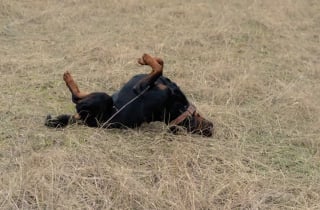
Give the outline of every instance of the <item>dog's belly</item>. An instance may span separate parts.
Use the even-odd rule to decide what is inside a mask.
[[[133,87],[147,74],[140,74],[135,76],[126,83],[119,91],[115,92],[112,96],[114,107],[118,112],[112,120],[111,123],[120,124],[126,127],[135,127],[139,126],[144,122],[159,121],[163,121],[164,118],[165,108],[168,104],[167,105],[168,100],[174,92],[180,91],[177,85],[171,81],[167,78],[162,76],[155,82],[168,88],[160,88],[156,86],[151,87],[148,91],[139,96],[139,93],[136,93]]]

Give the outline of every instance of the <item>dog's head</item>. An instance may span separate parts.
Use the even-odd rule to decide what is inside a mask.
[[[214,132],[214,128],[213,123],[203,117],[196,111],[183,122],[184,127],[186,127],[189,132],[199,134],[208,137],[212,136]]]
[[[214,128],[213,123],[201,116],[196,110],[195,106],[191,104],[190,104],[187,109],[187,110],[182,113],[176,118],[170,122],[171,127],[170,128],[171,131],[176,132],[180,129],[177,128],[180,126],[185,128],[188,132],[202,135],[208,137],[212,136],[214,131]]]
[[[197,111],[196,107],[189,102],[186,97],[177,85],[171,82],[167,85],[171,91],[170,103],[169,109],[171,121],[166,122],[170,124],[170,130],[174,132],[177,131],[179,126],[184,127],[188,132],[202,135],[208,137],[212,136],[214,132],[214,128],[213,123],[206,119]]]

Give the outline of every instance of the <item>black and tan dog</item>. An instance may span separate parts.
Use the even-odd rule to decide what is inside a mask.
[[[200,134],[206,136],[212,136],[213,132],[213,124],[209,121],[203,118],[196,110],[195,106],[190,103],[177,85],[162,75],[164,63],[162,59],[145,54],[137,62],[142,65],[149,65],[152,69],[151,74],[140,74],[135,76],[130,80],[117,92],[110,96],[103,92],[99,92],[87,93],[80,91],[78,87],[69,72],[64,73],[63,78],[72,95],[72,100],[76,105],[77,114],[73,115],[60,115],[54,118],[48,115],[46,120],[45,125],[49,127],[63,127],[69,124],[75,123],[79,121],[91,127],[120,128],[132,128],[140,126],[143,122],[162,121],[169,125],[171,131],[176,131],[176,127],[184,127],[188,132]]]

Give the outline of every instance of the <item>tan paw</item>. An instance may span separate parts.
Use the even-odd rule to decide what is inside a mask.
[[[73,80],[72,76],[71,76],[70,72],[66,71],[63,75],[63,80],[67,83]]]

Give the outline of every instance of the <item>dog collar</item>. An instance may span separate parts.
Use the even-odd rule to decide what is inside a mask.
[[[188,117],[192,116],[195,112],[196,111],[196,107],[192,104],[189,104],[189,105],[186,111],[184,112],[175,119],[170,122],[169,125],[177,125],[181,123],[183,121]]]

